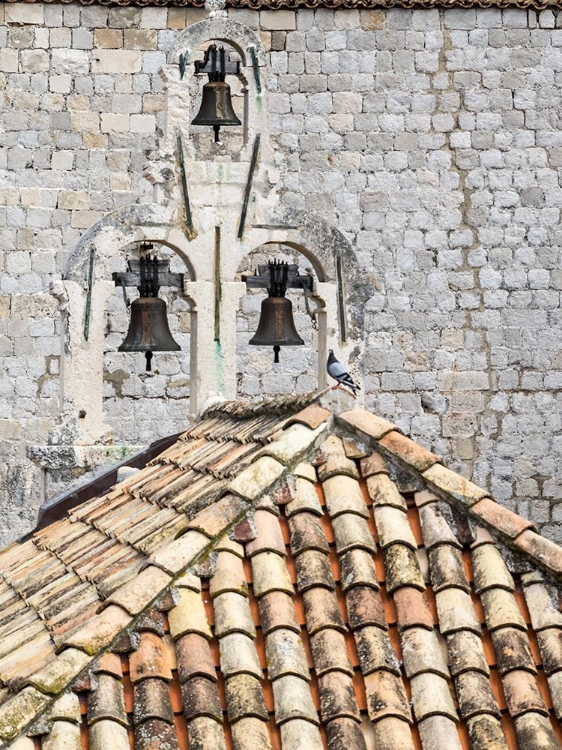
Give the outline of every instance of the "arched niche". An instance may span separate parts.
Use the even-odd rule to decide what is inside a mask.
[[[198,98],[192,95],[191,80],[195,74],[193,64],[199,51],[214,42],[232,48],[240,58],[240,80],[243,84],[244,104],[243,122],[244,144],[236,159],[249,162],[254,148],[256,136],[260,136],[262,156],[269,148],[268,144],[267,99],[267,55],[257,34],[243,24],[224,18],[212,18],[195,23],[179,34],[168,55],[167,65],[160,71],[166,87],[165,128],[165,150],[173,153],[178,131],[183,133],[189,158],[197,160],[197,153],[191,138],[193,128],[191,122],[197,111]]]
[[[147,242],[165,246],[175,253],[182,262],[185,276],[183,296],[191,311],[191,336],[197,340],[198,311],[196,302],[197,282],[194,268],[188,253],[189,243],[182,229],[174,223],[173,212],[158,206],[143,205],[124,209],[104,217],[87,230],[71,255],[62,281],[53,283],[51,292],[58,297],[62,320],[61,361],[61,423],[54,428],[51,435],[51,442],[89,445],[113,442],[112,430],[105,421],[103,410],[103,374],[105,343],[105,312],[109,298],[116,293],[112,273],[126,271],[127,250],[136,245]],[[193,345],[190,350],[190,379],[197,379],[195,351]]]

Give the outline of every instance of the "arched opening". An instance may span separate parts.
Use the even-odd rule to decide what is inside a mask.
[[[145,444],[182,430],[185,426],[190,404],[191,340],[192,307],[182,288],[161,286],[158,296],[166,302],[168,323],[174,340],[180,345],[181,351],[154,353],[151,372],[146,372],[144,353],[117,352],[129,328],[130,313],[124,301],[123,286],[116,287],[106,302],[104,321],[103,382],[103,408],[105,420],[113,428],[115,444]],[[164,243],[154,241],[151,253],[168,262],[172,273],[184,274],[189,280],[189,273],[181,257]],[[141,243],[135,242],[122,248],[120,272],[124,270],[127,258],[139,255]],[[125,287],[125,293],[130,302],[139,295],[135,287]]]
[[[241,297],[237,312],[237,355],[236,360],[237,382],[237,394],[244,396],[254,396],[260,394],[296,393],[305,392],[318,387],[319,355],[324,349],[322,341],[325,337],[323,303],[314,291],[306,296],[301,289],[288,289],[286,296],[292,302],[294,322],[297,332],[304,341],[304,345],[281,347],[278,364],[274,363],[273,348],[266,346],[256,346],[249,343],[256,331],[260,317],[261,303],[267,296],[267,289],[247,289],[246,293]],[[312,263],[310,255],[302,253],[295,245],[267,243],[251,251],[239,265],[236,280],[241,281],[243,275],[252,275],[259,265],[267,264],[269,260],[275,259],[297,265],[301,275],[312,275],[314,288],[321,279],[318,273],[318,265]]]

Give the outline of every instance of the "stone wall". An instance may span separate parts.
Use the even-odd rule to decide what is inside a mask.
[[[546,535],[562,541],[561,417],[562,357],[560,189],[562,55],[562,18],[551,12],[454,9],[409,11],[230,11],[230,16],[258,31],[270,55],[270,128],[281,178],[278,191],[286,207],[314,210],[339,227],[353,244],[365,276],[377,290],[366,306],[366,357],[362,375],[366,406],[392,419],[516,511],[533,518]],[[67,258],[84,230],[109,210],[152,199],[152,188],[141,175],[163,129],[164,103],[159,69],[180,29],[204,17],[204,11],[181,8],[110,8],[99,6],[18,3],[0,5],[0,128],[0,350],[4,372],[0,382],[0,448],[1,542],[14,538],[30,526],[41,491],[41,473],[26,459],[26,445],[44,444],[59,412],[60,313],[48,285],[63,274]],[[114,353],[127,324],[117,291],[107,314],[106,413],[119,441],[139,444],[183,429],[189,393],[187,354],[159,356],[160,374],[144,376],[140,359]],[[276,388],[263,352],[241,346],[239,383],[242,393]],[[296,349],[284,355],[279,390],[307,389],[314,378],[314,356]],[[181,297],[169,295],[171,328],[188,349],[189,315]],[[245,342],[257,318],[257,298],[248,295],[239,312],[240,342]]]

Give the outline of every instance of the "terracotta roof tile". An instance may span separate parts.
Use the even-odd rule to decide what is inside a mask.
[[[299,591],[303,592],[313,587],[322,586],[331,590],[335,589],[335,582],[332,574],[329,557],[325,554],[319,551],[313,549],[302,552],[296,559],[296,566],[298,585]]]
[[[194,676],[205,676],[212,679],[216,679],[215,667],[212,658],[209,644],[206,638],[197,633],[188,633],[177,640],[175,645],[177,658],[177,665],[180,681],[184,682]]]
[[[481,594],[481,599],[485,612],[487,628],[491,631],[497,628],[508,626],[518,627],[526,631],[526,624],[520,611],[514,596],[511,592],[504,589],[496,588],[484,590]]]
[[[534,661],[531,652],[527,635],[519,629],[508,627],[503,627],[492,632],[492,638],[497,658],[498,669],[501,676],[514,669],[524,669],[536,674]]]
[[[395,543],[384,549],[384,556],[386,575],[386,588],[391,593],[404,586],[419,588],[421,592],[425,590],[425,584],[415,552],[410,548],[401,543]]]
[[[346,475],[352,478],[359,478],[359,473],[355,462],[347,457],[342,440],[334,435],[330,435],[324,442],[320,448],[326,460],[318,468],[318,475],[321,481],[323,482],[336,475]]]
[[[241,595],[233,592],[226,592],[218,596],[213,600],[215,624],[214,634],[219,637],[234,632],[241,632],[251,637],[255,637],[255,628],[250,608],[247,597]]]
[[[108,604],[116,604],[120,606],[131,615],[135,615],[139,613],[169,584],[171,580],[170,576],[165,573],[160,569],[154,566],[148,566],[137,575],[132,581],[125,584],[111,594],[107,600]]]
[[[492,692],[488,678],[480,672],[476,671],[466,671],[456,677],[455,682],[456,693],[459,705],[459,710],[463,718],[467,719],[480,714],[491,714],[499,717],[500,715],[498,707]]]
[[[294,423],[299,423],[307,425],[312,431],[328,420],[331,416],[331,412],[317,404],[311,404],[288,419],[286,424],[288,426]]]
[[[49,719],[55,721],[59,720],[64,721],[79,723],[81,716],[81,710],[79,698],[75,693],[69,691],[61,695],[54,701],[49,710]]]
[[[560,744],[556,738],[549,720],[545,717],[536,713],[530,712],[517,717],[515,721],[518,742],[520,747],[530,750],[559,750]]]
[[[294,499],[286,505],[286,513],[288,517],[293,515],[302,511],[308,511],[318,516],[322,516],[322,509],[319,500],[315,484],[307,479],[297,477],[295,483]],[[315,467],[310,467],[313,471]]]
[[[254,750],[258,748],[265,750],[273,750],[266,725],[262,720],[251,717],[241,719],[234,724],[232,728],[232,734],[235,750]]]
[[[273,591],[263,596],[259,601],[259,606],[260,618],[264,634],[266,635],[277,628],[287,628],[299,632],[300,628],[297,620],[291,596],[284,592],[280,591]]]
[[[361,549],[354,549],[341,555],[340,560],[342,590],[345,591],[355,586],[370,586],[377,589],[379,588],[377,577],[371,554],[365,550]]]
[[[330,671],[337,670],[348,674],[352,677],[353,671],[346,647],[344,635],[340,632],[331,628],[325,628],[309,638],[314,664],[316,674],[320,676]]]
[[[449,664],[452,676],[456,676],[470,670],[475,670],[487,675],[489,674],[489,669],[483,649],[481,637],[475,633],[469,630],[460,630],[447,636],[447,641],[449,657]]]
[[[180,589],[177,606],[168,613],[171,634],[176,639],[187,633],[198,633],[210,639],[212,635],[201,597],[198,593],[187,589]]]
[[[525,529],[535,528],[532,522],[519,516],[493,500],[487,497],[472,506],[471,512],[497,530],[503,535],[511,539],[518,537]]]
[[[455,722],[447,717],[439,715],[435,715],[426,718],[419,723],[419,729],[422,745],[429,748],[443,748],[449,750],[462,750],[462,745],[457,731]]]
[[[384,610],[380,595],[377,591],[370,587],[357,586],[347,592],[346,597],[347,610],[350,627],[353,629],[361,628],[367,625],[376,625],[383,628],[387,627]]]
[[[421,473],[425,471],[436,463],[440,462],[440,458],[424,448],[417,443],[397,431],[392,431],[379,440],[379,445],[383,450],[386,455],[391,457]]]
[[[452,699],[447,680],[440,676],[432,673],[421,673],[411,679],[412,701],[414,712],[418,722],[429,716],[436,715],[446,716],[450,718],[455,722],[458,718],[457,713]]]
[[[504,588],[509,591],[514,592],[514,586],[513,579],[509,572],[501,554],[495,545],[489,544],[484,544],[473,550],[472,555],[475,590],[479,594],[491,588]]]
[[[402,632],[401,639],[402,653],[406,675],[410,678],[423,672],[433,672],[446,678],[450,676],[449,670],[436,631],[418,627],[413,627]]]
[[[424,544],[427,550],[431,550],[435,547],[441,544],[446,544],[461,548],[461,544],[453,532],[437,503],[431,503],[425,505],[419,509],[419,514],[420,518]]]
[[[361,475],[364,479],[368,479],[373,476],[379,474],[389,474],[389,468],[386,460],[379,452],[375,452],[361,459],[360,463],[361,471]]]
[[[134,705],[133,721],[136,726],[150,719],[158,719],[169,724],[173,724],[173,714],[168,683],[157,678],[149,678],[142,681],[135,686]]]
[[[124,700],[124,691],[122,682],[118,679],[107,674],[99,674],[97,681],[97,687],[89,693],[88,702],[88,723],[91,724],[103,719],[112,720],[127,727],[127,719]]]
[[[252,674],[259,678],[263,677],[255,647],[253,640],[247,636],[241,633],[232,633],[221,638],[219,642],[220,648],[221,670],[225,677],[240,673],[245,673]]]
[[[408,546],[415,551],[417,548],[417,544],[410,526],[405,512],[398,508],[389,506],[375,506],[374,513],[378,536],[378,540],[379,544],[383,549],[394,543],[399,542]]]
[[[317,428],[311,429],[307,426],[300,424],[294,424],[287,427],[277,435],[275,439],[263,448],[259,455],[267,455],[271,456],[285,465],[295,462],[296,459],[301,458],[309,451],[327,426],[325,422],[320,424]]]
[[[337,551],[340,553],[353,549],[361,548],[375,552],[376,546],[372,535],[365,519],[355,514],[349,513],[344,513],[331,520],[334,532]]]
[[[320,709],[321,717],[323,722],[328,722],[334,719],[341,718],[349,718],[359,720],[359,711],[356,700],[352,681],[350,676],[338,671],[333,671],[319,677]]]
[[[111,605],[101,613],[91,618],[86,624],[62,639],[62,644],[68,647],[75,647],[84,651],[90,655],[95,655],[110,644],[117,634],[129,624],[131,617],[122,609],[115,605]]]
[[[336,418],[339,423],[355,432],[360,433],[366,437],[376,440],[380,440],[385,435],[390,432],[398,429],[395,425],[375,415],[360,409],[354,409],[353,411],[349,411],[339,414]]]
[[[273,681],[273,689],[275,704],[275,717],[277,724],[281,724],[292,719],[303,719],[318,725],[318,716],[315,708],[307,681],[299,677],[292,675],[285,675]]]
[[[127,729],[123,726],[111,720],[100,720],[93,725],[90,729],[89,734],[90,745],[93,750],[106,750],[110,747],[114,750],[129,750],[130,747],[128,737]]]
[[[367,750],[364,736],[359,725],[355,720],[347,718],[339,718],[327,722],[326,729],[329,750],[349,750],[353,747],[353,750]]]
[[[465,506],[470,507],[483,498],[488,496],[488,493],[462,476],[436,463],[422,474],[430,489],[432,489],[438,494],[452,497],[458,502]]]
[[[60,691],[60,686],[69,683],[73,678],[77,676],[91,659],[81,650],[70,648],[52,658],[43,668],[36,672],[26,680],[26,684],[30,684],[43,692],[56,694]]]
[[[417,626],[433,629],[433,617],[429,608],[426,596],[420,590],[410,586],[406,586],[397,590],[393,594],[393,598],[397,613],[398,625],[401,630]]]
[[[548,677],[548,684],[552,700],[553,708],[556,716],[560,721],[562,718],[562,672],[558,672]]]
[[[56,750],[59,748],[65,748],[65,750],[81,750],[80,735],[80,730],[79,726],[66,721],[55,721],[49,734],[49,737],[42,742],[42,750]],[[32,742],[31,750],[35,747]]]
[[[396,485],[387,474],[381,473],[376,475],[369,477],[366,482],[369,494],[374,506],[390,506],[400,508],[406,511],[407,507],[406,502],[404,498],[397,489]]]
[[[550,627],[562,627],[562,614],[554,595],[544,583],[534,583],[531,585],[524,586],[524,592],[525,598],[530,615],[533,628],[537,632]]]
[[[134,744],[135,750],[160,750],[166,747],[166,750],[179,750],[178,742],[175,730],[171,725],[158,719],[149,719],[148,721],[136,727],[134,733]]]
[[[500,722],[497,718],[490,715],[479,715],[468,720],[467,723],[471,750],[508,750],[508,745]],[[528,748],[528,745],[523,746]]]
[[[187,727],[189,746],[190,750],[210,750],[211,747],[214,750],[227,750],[222,725],[213,718],[206,716],[200,716],[188,722]]]
[[[285,593],[292,594],[294,590],[290,577],[283,558],[276,554],[271,552],[260,552],[252,557],[252,568],[254,591],[255,595],[259,597],[272,591],[284,591]]]
[[[394,674],[385,670],[380,670],[365,676],[365,686],[369,716],[373,722],[377,722],[384,717],[396,717],[411,722],[412,718],[409,705],[401,679]]]
[[[305,652],[300,636],[290,629],[276,629],[266,637],[266,655],[268,667],[268,678],[274,680],[282,676],[292,674],[308,680],[310,676]]]
[[[308,721],[300,719],[285,722],[280,728],[281,736],[281,744],[283,748],[291,748],[291,750],[323,750],[323,745],[318,727]]]
[[[354,633],[357,646],[357,650],[360,662],[362,674],[367,675],[378,670],[383,669],[393,672],[398,676],[400,675],[400,665],[391,644],[390,640],[386,631],[374,626],[367,626],[358,630]]]
[[[281,476],[285,470],[285,466],[275,459],[270,456],[262,456],[254,461],[245,469],[229,482],[228,487],[230,492],[251,501],[257,499],[271,487]]]
[[[140,644],[137,650],[133,652],[130,657],[130,678],[133,683],[137,682],[149,677],[154,678],[160,678],[166,680],[171,680],[172,675],[168,664],[166,650],[163,639],[157,635],[151,632],[143,632],[140,637]]]
[[[243,499],[231,494],[225,496],[208,507],[202,510],[193,517],[187,524],[187,528],[194,529],[202,533],[211,538],[217,536],[245,512],[247,508],[247,504]]]
[[[508,709],[512,717],[516,717],[526,712],[533,711],[546,714],[546,707],[539,691],[533,675],[526,671],[520,670],[514,670],[503,676],[502,680],[504,692]]]
[[[189,722],[195,718],[204,716],[213,718],[217,721],[222,722],[222,709],[220,704],[217,686],[215,682],[203,676],[195,676],[182,683],[181,687],[184,717]]]
[[[246,553],[249,557],[258,552],[265,551],[270,551],[277,552],[283,556],[285,553],[285,545],[276,516],[269,512],[264,510],[257,510],[253,518],[257,533],[256,538],[246,545]]]
[[[247,595],[247,584],[242,561],[238,556],[228,551],[222,551],[217,554],[215,570],[210,585],[210,596],[214,597],[222,593],[229,591]]]
[[[453,633],[459,630],[470,630],[477,634],[481,634],[481,627],[475,611],[469,594],[457,588],[449,588],[436,593],[436,601],[441,633],[446,634]]]
[[[329,548],[321,522],[315,515],[307,512],[301,512],[290,517],[289,522],[289,526],[291,534],[291,547],[293,554],[297,555],[306,550],[314,549],[329,553]]]
[[[536,559],[546,568],[558,577],[559,581],[562,577],[562,548],[548,539],[537,534],[529,529],[527,529],[517,537],[514,543],[517,548],[527,554]]]
[[[409,724],[404,720],[394,717],[388,717],[384,718],[376,723],[373,728],[373,743],[372,748],[376,748],[376,750],[414,750],[414,744]],[[371,745],[368,749],[371,750]]]
[[[539,646],[544,669],[546,674],[550,675],[558,671],[562,670],[562,630],[557,628],[548,628],[536,634]]]
[[[323,489],[326,500],[327,509],[331,517],[334,518],[342,513],[355,513],[366,518],[370,516],[358,481],[348,476],[340,475],[335,475],[323,482]]]
[[[323,628],[331,627],[345,632],[345,626],[338,605],[338,601],[335,593],[324,588],[317,587],[308,590],[303,593],[303,597],[305,609],[307,626],[307,631],[311,636]]]
[[[264,721],[268,721],[268,714],[259,680],[255,676],[241,673],[228,678],[225,683],[226,699],[228,710],[228,717],[231,722],[236,722],[243,718],[253,717]]]

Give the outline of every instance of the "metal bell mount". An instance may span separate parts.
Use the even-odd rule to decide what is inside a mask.
[[[166,302],[158,297],[161,279],[166,286],[183,286],[183,274],[171,274],[168,269],[169,262],[158,260],[155,254],[152,258],[149,254],[129,260],[129,271],[125,273],[114,273],[113,277],[116,285],[122,285],[127,306],[129,306],[125,291],[125,286],[137,286],[140,296],[130,304],[131,317],[128,331],[124,341],[117,349],[122,352],[144,352],[146,359],[146,371],[151,371],[151,362],[154,351],[177,351],[182,348],[174,339],[170,331],[167,316]]]
[[[212,126],[214,130],[215,142],[219,142],[219,131],[221,126],[240,126],[241,122],[235,113],[232,103],[230,86],[225,82],[226,72],[238,73],[239,63],[227,62],[224,47],[218,48],[213,44],[207,50],[203,61],[195,61],[195,74],[208,73],[209,81],[203,87],[201,103],[199,112],[192,121],[192,125]]]

